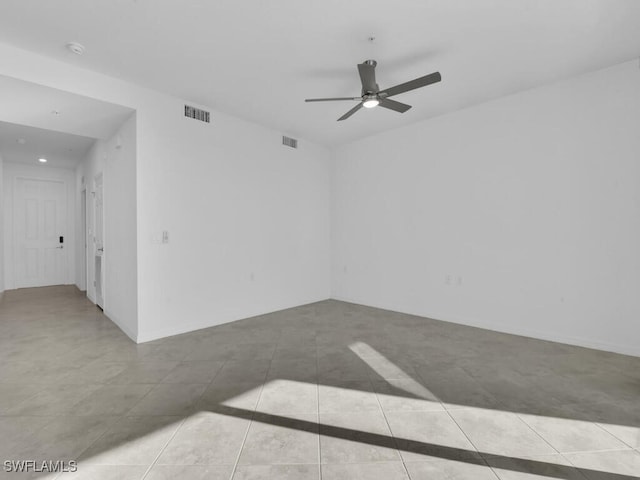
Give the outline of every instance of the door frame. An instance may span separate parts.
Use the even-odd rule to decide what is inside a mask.
[[[81,263],[78,269],[81,276],[78,282],[81,291],[87,292],[88,288],[88,266],[87,262],[88,256],[88,211],[87,204],[88,200],[87,195],[87,190],[86,186],[83,186],[80,192],[80,214],[79,218],[80,224],[80,239],[82,243],[79,247],[82,254],[78,256]]]
[[[94,267],[93,272],[95,304],[99,307],[104,310],[106,302],[105,273],[104,275],[106,265],[104,248],[105,246],[105,221],[104,208],[105,204],[104,193],[104,172],[99,172],[94,176],[93,183],[93,255],[92,259]],[[98,256],[98,250],[99,246],[96,240],[97,227],[98,223],[97,193],[98,185],[100,185],[102,194],[101,203],[101,223],[100,227],[102,244],[101,245],[102,250]],[[98,261],[98,257],[100,264],[100,270],[98,273],[96,267]],[[100,296],[98,293],[98,283],[100,286]]]

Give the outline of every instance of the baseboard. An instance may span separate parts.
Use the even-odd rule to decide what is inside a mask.
[[[240,320],[246,320],[254,317],[303,306],[308,305],[329,299],[329,296],[316,299],[306,300],[302,303],[293,305],[281,305],[272,307],[266,310],[255,311],[240,315],[221,319],[213,324],[208,320],[188,323],[167,328],[154,330],[143,334],[138,334],[138,343],[143,343],[171,336],[192,332],[225,324]]]
[[[104,315],[123,331],[130,339],[137,343],[139,343],[137,336],[137,332],[134,332],[112,313],[108,310],[104,310]]]
[[[339,296],[332,296],[332,299],[349,303],[407,314],[420,316],[431,319],[445,322],[474,327],[503,333],[559,343],[586,348],[600,350],[620,354],[640,357],[640,345],[627,345],[613,344],[596,340],[580,337],[563,335],[555,332],[545,332],[534,329],[499,323],[482,321],[483,320],[458,317],[450,315],[440,314],[436,312],[424,312],[408,311],[396,306],[384,305],[365,304],[357,300]]]

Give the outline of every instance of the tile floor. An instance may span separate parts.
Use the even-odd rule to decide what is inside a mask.
[[[22,475],[0,471],[0,478],[147,480],[176,479],[407,480],[561,479],[616,480],[640,477],[640,359],[503,334],[335,301],[326,301],[140,345],[134,344],[72,286],[9,291],[0,305],[0,455],[1,460],[78,460],[77,473]]]

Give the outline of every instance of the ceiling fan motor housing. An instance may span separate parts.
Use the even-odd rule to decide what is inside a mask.
[[[363,101],[367,99],[364,97],[370,94],[376,94],[380,89],[377,83],[375,83],[375,90],[373,91],[367,91],[363,86],[362,93]],[[377,65],[377,61],[370,59],[364,61],[363,64],[369,65],[373,67],[374,69]]]

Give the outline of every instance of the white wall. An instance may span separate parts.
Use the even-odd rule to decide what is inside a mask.
[[[511,96],[344,146],[336,152],[333,175],[332,239],[333,257],[333,296],[340,299],[504,331],[640,355],[640,156],[640,73],[637,60],[605,70]],[[445,284],[449,274],[453,285]]]
[[[65,278],[65,284],[73,284],[75,280],[75,204],[75,173],[72,169],[50,167],[42,165],[30,165],[5,161],[3,174],[4,204],[3,235],[4,239],[4,285],[7,290],[16,288],[14,273],[13,202],[15,182],[17,178],[27,178],[51,180],[64,182],[67,195],[67,230],[63,234],[65,238],[66,261]]]
[[[142,339],[154,338],[325,299],[330,295],[329,213],[330,169],[328,151],[302,140],[297,151],[281,145],[281,133],[219,114],[214,114],[210,125],[179,117],[182,104],[176,102],[174,115],[164,114],[165,125],[158,118],[156,126],[167,133],[153,137],[145,147],[153,150],[153,161],[143,166],[145,181],[139,183],[140,212],[148,212],[139,216],[140,240],[145,246],[140,252],[145,269],[140,271],[141,321]],[[163,230],[169,233],[169,244],[160,243]]]
[[[183,118],[184,101],[125,82],[5,45],[0,44],[0,74],[131,107],[137,111],[137,141],[136,148],[138,341],[142,341],[328,298],[330,294],[329,213],[330,176],[329,151],[300,139],[300,150],[288,150],[281,145],[281,133],[213,111],[210,125]],[[169,244],[156,244],[158,236],[164,229],[169,232]]]
[[[108,141],[97,140],[88,153],[86,158],[78,167],[76,171],[77,198],[76,215],[80,218],[81,207],[79,202],[83,188],[87,191],[88,228],[91,235],[95,233],[93,198],[96,176],[102,174],[103,179],[104,247],[104,269],[103,278],[104,310],[106,315],[134,340],[138,338],[137,285],[136,193],[136,118],[133,114]],[[91,300],[95,302],[95,287],[93,283],[95,276],[95,245],[91,236],[88,246],[89,256],[87,282],[87,294]],[[84,233],[78,228],[77,233],[78,245],[82,244]],[[79,247],[77,265],[85,265],[80,257],[84,252]],[[82,279],[82,272],[78,268],[75,279]]]

